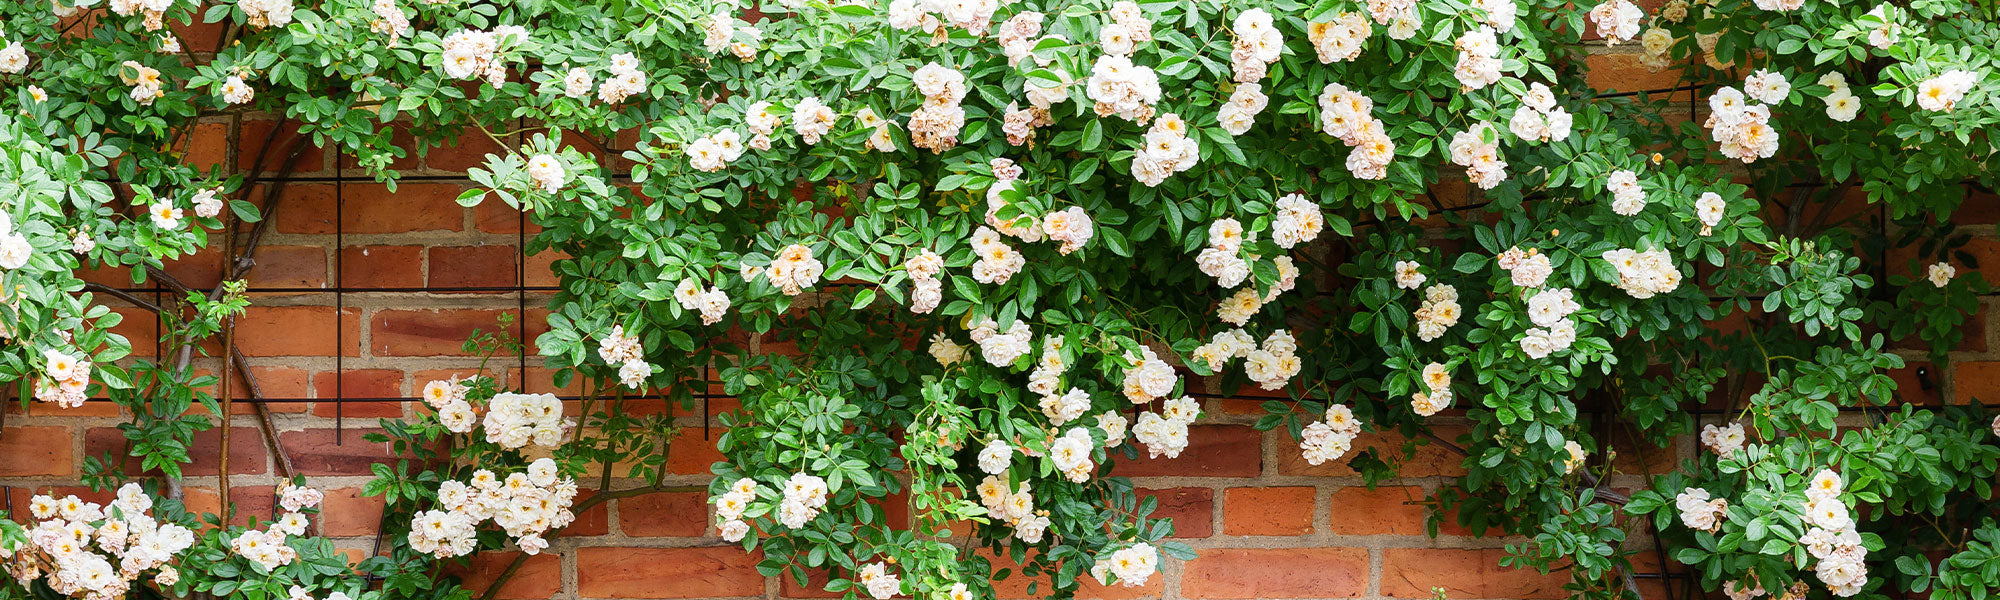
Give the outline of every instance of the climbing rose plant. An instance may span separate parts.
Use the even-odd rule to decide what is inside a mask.
[[[535,341],[562,385],[580,377],[590,397],[573,416],[547,398],[505,393],[488,377],[438,383],[434,415],[388,427],[405,450],[483,429],[443,470],[381,472],[371,491],[409,500],[392,562],[406,566],[500,546],[538,552],[559,526],[584,463],[622,464],[655,489],[673,420],[626,411],[652,390],[687,408],[705,380],[738,397],[709,490],[720,536],[763,551],[767,574],[827,570],[826,589],[873,597],[987,598],[996,569],[1037,580],[1037,594],[1070,595],[1085,581],[1142,585],[1166,555],[1192,558],[1114,467],[1192,452],[1205,382],[1275,395],[1258,427],[1288,430],[1307,464],[1343,461],[1373,481],[1394,476],[1420,445],[1441,445],[1469,472],[1432,493],[1433,518],[1515,538],[1507,565],[1568,572],[1578,597],[1634,597],[1639,535],[1733,598],[1902,595],[1981,598],[2000,581],[2000,529],[1989,509],[2000,427],[1980,405],[1917,408],[1886,373],[1905,364],[1888,343],[1916,336],[1942,368],[1986,286],[1950,215],[1995,188],[1999,27],[1993,5],[1935,0],[1871,6],[1785,0],[1590,4],[1508,0],[1173,2],[664,2],[130,1],[6,5],[0,99],[22,136],[73,155],[57,174],[84,195],[7,206],[39,257],[74,229],[154,261],[184,211],[242,195],[242,179],[182,165],[190,128],[203,117],[261,110],[393,184],[401,131],[419,152],[474,135],[499,143],[460,202],[518,206],[541,227],[530,249],[561,251],[548,332]],[[1596,47],[1633,45],[1643,67],[1680,73],[1671,90],[1592,86],[1583,71]],[[68,382],[75,375],[31,344],[7,346],[6,375]],[[477,499],[546,491],[545,523],[503,522]],[[1657,473],[1615,456],[1651,453],[1694,435],[1704,451]],[[221,23],[216,53],[194,53],[175,24]],[[7,277],[63,282],[64,271],[33,260]],[[909,502],[914,529],[889,525],[887,502]],[[1413,441],[1360,448],[1359,436],[1389,434]],[[76,303],[71,285],[27,304]],[[1629,495],[1609,488],[1618,475],[1647,483]],[[481,487],[517,475],[530,490]],[[490,458],[508,472],[463,472]],[[1476,189],[1472,202],[1435,190]]]

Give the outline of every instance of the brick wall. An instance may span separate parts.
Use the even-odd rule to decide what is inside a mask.
[[[526,340],[539,333],[545,293],[408,291],[417,288],[553,286],[546,255],[518,262],[522,215],[495,202],[465,210],[451,201],[463,187],[462,172],[497,147],[470,137],[460,145],[397,164],[408,175],[394,195],[356,169],[338,170],[333,154],[310,150],[301,156],[248,281],[258,291],[235,333],[264,396],[300,400],[270,403],[281,447],[298,472],[329,493],[322,531],[357,558],[372,550],[382,502],[359,495],[371,462],[388,458],[385,447],[360,440],[375,418],[409,415],[408,402],[334,403],[317,399],[413,396],[428,380],[471,371],[479,362],[458,349],[473,328],[493,328],[495,316],[527,307]],[[1460,473],[1458,457],[1428,445],[1403,466],[1404,477],[1371,489],[1343,465],[1307,466],[1288,435],[1256,432],[1249,425],[1261,413],[1257,399],[1210,399],[1187,454],[1172,464],[1144,460],[1121,467],[1175,519],[1178,534],[1203,555],[1194,562],[1167,561],[1161,576],[1142,589],[1087,589],[1087,596],[1115,598],[1429,598],[1440,587],[1452,598],[1556,598],[1565,579],[1499,567],[1504,539],[1478,538],[1447,524],[1436,539],[1424,534],[1425,508],[1415,502]],[[812,597],[816,594],[754,572],[755,558],[716,538],[701,494],[669,493],[611,501],[581,516],[547,554],[532,558],[500,595],[504,598],[617,598]],[[76,494],[82,457],[119,448],[116,407],[102,402],[67,411],[8,403],[0,444],[0,480],[19,507],[34,490]],[[2000,357],[1983,311],[1946,373],[1930,367],[1914,345],[1907,347],[1912,366],[1897,373],[1907,394],[1920,398],[2000,397]],[[237,405],[229,446],[232,497],[244,514],[270,515],[278,467],[246,405]],[[190,161],[248,171],[273,122],[240,117],[201,124],[188,144]],[[1608,87],[1669,87],[1675,80],[1638,69],[1634,45],[1592,50],[1592,79]],[[715,454],[697,415],[682,415],[682,443],[675,443],[669,484],[703,484]],[[199,510],[216,511],[220,431],[203,433],[186,481],[186,496]],[[1987,279],[2000,279],[2000,245],[1991,226],[2000,212],[1990,205],[1958,215]],[[211,287],[223,271],[222,253],[212,250],[173,264],[170,273],[193,287]],[[138,308],[119,308],[129,318],[121,331],[149,355],[156,334],[151,316]],[[551,391],[547,375],[530,359],[506,361],[508,377],[532,391]],[[510,555],[479,556],[467,578],[478,586],[503,568]],[[1694,450],[1684,443],[1647,461],[1658,466]],[[98,272],[91,278],[115,287],[131,285],[122,272]],[[1356,443],[1393,451],[1402,441],[1373,436]],[[1027,596],[1019,577],[1001,585],[1003,598]],[[1661,580],[1641,580],[1648,598],[1666,597]],[[397,290],[335,294],[318,290],[335,286]],[[1446,202],[1465,201],[1465,186],[1446,186]],[[1613,484],[1630,488],[1639,479],[1624,475]],[[248,196],[260,202],[268,182]]]

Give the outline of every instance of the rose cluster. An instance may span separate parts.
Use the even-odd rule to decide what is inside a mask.
[[[1523,352],[1531,358],[1538,359],[1569,348],[1576,340],[1576,329],[1570,315],[1581,309],[1580,305],[1574,301],[1573,291],[1568,288],[1551,288],[1542,290],[1529,298],[1527,306],[1530,321],[1537,326],[1527,330],[1520,343]]]
[[[10,548],[0,543],[0,559],[7,559],[7,574],[24,585],[40,579],[58,594],[84,600],[110,600],[126,597],[135,582],[151,570],[155,586],[171,586],[179,581],[179,572],[170,562],[196,542],[193,532],[176,523],[160,523],[151,514],[153,499],[136,483],[128,483],[118,488],[115,500],[108,506],[82,500],[73,495],[58,499],[44,494],[31,497],[27,511],[33,522],[24,524],[27,544]]]
[[[1235,37],[1232,47],[1231,57],[1234,82],[1247,84],[1261,81],[1267,73],[1268,66],[1281,58],[1284,47],[1283,37],[1276,27],[1273,16],[1262,8],[1252,8],[1239,14],[1232,22],[1232,32]]]
[[[824,272],[824,265],[816,259],[810,247],[799,244],[791,244],[782,249],[778,255],[762,273],[787,296],[795,296],[801,293],[804,289],[814,287]],[[746,276],[746,280],[755,277],[754,271]]]
[[[903,265],[913,282],[913,289],[911,295],[911,312],[924,315],[934,310],[942,300],[942,279],[943,260],[941,256],[926,248],[906,260]]]
[[[1351,449],[1353,441],[1361,431],[1360,424],[1348,406],[1341,404],[1332,404],[1326,410],[1324,420],[1310,424],[1303,428],[1300,445],[1303,458],[1311,465],[1316,466],[1343,456]]]
[[[571,509],[578,491],[576,480],[561,474],[555,460],[545,457],[532,462],[525,471],[509,474],[503,479],[491,470],[479,469],[473,473],[469,484],[456,480],[444,481],[438,489],[439,510],[424,511],[415,515],[408,538],[411,548],[441,558],[462,556],[476,549],[478,527],[489,519],[515,540],[521,551],[533,555],[547,548],[546,532],[566,526],[576,519]]]
[[[1728,503],[1726,499],[1711,499],[1710,493],[1702,488],[1687,488],[1676,496],[1676,507],[1679,512],[1682,523],[1687,527],[1698,530],[1712,532],[1718,531],[1725,516]]]
[[[1454,399],[1449,369],[1445,365],[1438,363],[1429,363],[1421,370],[1419,378],[1424,388],[1412,393],[1411,409],[1419,416],[1429,417],[1450,406]]]
[[[973,278],[980,283],[1000,285],[1008,282],[1026,263],[1025,257],[1011,246],[1003,241],[1000,233],[991,228],[982,225],[975,230],[971,240],[971,245],[978,258],[972,268]],[[1039,236],[1040,232],[1039,228],[1027,228],[1035,235]]]
[[[1708,450],[1723,458],[1729,458],[1742,449],[1747,440],[1745,428],[1740,422],[1732,422],[1724,426],[1718,426],[1714,424],[1705,425],[1699,435],[1699,441]]]
[[[1157,186],[1169,176],[1190,169],[1199,162],[1199,142],[1189,137],[1189,125],[1175,113],[1165,113],[1155,120],[1142,139],[1142,146],[1134,153],[1131,165],[1131,173],[1135,179],[1148,186]]]
[[[1637,299],[1647,299],[1657,294],[1670,293],[1677,288],[1682,276],[1668,252],[1658,249],[1642,251],[1620,248],[1606,252],[1602,257],[1612,265],[1619,276],[1618,287]]]
[[[1628,0],[1609,0],[1592,8],[1586,15],[1609,45],[1631,40],[1639,34],[1640,24],[1645,16],[1644,10]]]
[[[783,490],[783,498],[778,509],[779,521],[785,526],[792,529],[799,529],[818,516],[828,500],[828,487],[823,478],[813,475],[801,472],[792,475],[785,483]]]
[[[987,318],[970,329],[970,338],[979,345],[982,358],[990,365],[1005,368],[1013,364],[1015,360],[1029,351],[1033,340],[1032,330],[1026,322],[1017,320],[1005,332],[999,331],[997,322]]]
[[[466,29],[460,30],[443,38],[440,57],[442,74],[451,79],[483,78],[490,86],[497,88],[504,84],[507,78],[506,62],[502,52],[509,47],[526,41],[529,35],[526,29],[518,26],[502,25],[488,31]]]
[[[703,325],[713,325],[719,322],[732,304],[728,295],[717,286],[709,286],[705,290],[697,280],[689,277],[676,286],[675,301],[685,310],[698,312]]]
[[[750,530],[748,523],[742,519],[751,502],[757,499],[763,489],[755,480],[748,478],[740,478],[732,484],[729,491],[717,497],[713,501],[719,522],[718,531],[726,541],[735,542],[742,540]]]
[[[1448,147],[1450,160],[1455,164],[1466,167],[1468,178],[1482,189],[1490,189],[1505,181],[1507,164],[1502,160],[1496,128],[1491,123],[1480,122],[1467,129],[1454,135]]]
[[[1459,54],[1453,74],[1461,85],[1461,91],[1468,92],[1484,88],[1497,82],[1501,76],[1502,61],[1499,57],[1499,46],[1495,30],[1489,26],[1482,26],[1468,30],[1459,36],[1454,45]]]
[[[1719,144],[1722,155],[1747,163],[1774,155],[1779,145],[1779,133],[1768,124],[1771,114],[1769,106],[1762,104],[1750,104],[1746,102],[1746,92],[1725,85],[1709,98],[1711,113],[1706,122],[1711,131],[1712,140]],[[1766,81],[1761,88],[1745,88],[1765,95],[1749,95],[1748,99],[1774,98],[1782,102],[1785,95]],[[1784,86],[1784,92],[1789,93],[1789,86]]]
[[[1091,569],[1091,574],[1102,584],[1108,585],[1114,581],[1124,587],[1135,587],[1144,585],[1157,571],[1159,559],[1158,549],[1147,543],[1140,542],[1112,551],[1108,557],[1096,560]]]
[[[44,353],[44,376],[34,387],[36,399],[43,402],[52,402],[63,408],[73,408],[81,406],[88,398],[86,393],[90,382],[93,366],[90,360],[74,357],[55,349],[46,349]],[[66,331],[61,336],[66,342],[69,337]]]
[[[1159,412],[1147,411],[1141,413],[1131,430],[1138,442],[1146,446],[1150,457],[1166,456],[1175,459],[1186,449],[1188,442],[1188,426],[1201,415],[1199,405],[1191,398],[1185,396],[1164,402]]]
[[[1457,324],[1461,311],[1456,287],[1446,284],[1437,284],[1425,289],[1423,300],[1414,315],[1417,320],[1417,330],[1419,339],[1426,342],[1432,341],[1440,337],[1451,327]]]
[[[1569,138],[1573,123],[1573,117],[1564,107],[1558,106],[1551,90],[1540,81],[1529,84],[1529,89],[1521,98],[1522,106],[1516,109],[1509,121],[1509,129],[1516,137],[1528,142],[1564,141]]]
[[[1296,354],[1296,341],[1285,329],[1277,329],[1267,336],[1261,346],[1246,352],[1244,368],[1247,376],[1265,390],[1276,390],[1281,388],[1302,369],[1302,361]]]
[[[1839,475],[1831,470],[1821,469],[1809,481],[1805,494],[1807,499],[1803,507],[1804,519],[1809,528],[1800,541],[1817,561],[1814,572],[1835,596],[1848,597],[1859,593],[1868,580],[1865,562],[1867,553],[1842,495],[1844,484]]]
[[[1345,162],[1352,175],[1360,179],[1377,180],[1386,177],[1387,167],[1395,156],[1395,145],[1386,132],[1384,124],[1371,115],[1373,100],[1338,83],[1328,83],[1318,98],[1322,132],[1339,139],[1353,150]]]
[[[279,504],[286,512],[276,520],[268,523],[265,530],[246,530],[230,541],[232,551],[268,571],[290,564],[298,559],[298,552],[287,544],[288,538],[305,535],[309,522],[305,512],[318,507],[324,501],[324,494],[316,489],[288,484],[279,490]]]
[[[1358,57],[1365,48],[1366,43],[1373,30],[1367,16],[1357,12],[1342,11],[1337,13],[1328,21],[1316,21],[1308,24],[1308,40],[1314,47],[1319,61],[1323,64],[1350,61]]]
[[[1007,524],[1014,530],[1014,537],[1023,542],[1033,544],[1042,540],[1051,522],[1045,511],[1038,511],[1035,507],[1030,482],[1020,481],[1018,489],[1014,489],[1007,478],[999,475],[987,475],[975,489],[982,505],[988,512]]]
[[[911,114],[908,124],[912,144],[919,148],[927,149],[940,154],[958,144],[958,135],[966,122],[965,110],[961,105],[968,91],[964,73],[932,61],[919,69],[913,75],[913,81],[918,92],[925,96],[922,105]]]

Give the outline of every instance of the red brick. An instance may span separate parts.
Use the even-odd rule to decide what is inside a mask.
[[[359,309],[348,308],[340,315],[338,328],[341,339],[336,340],[335,314],[332,306],[260,306],[253,304],[237,322],[235,342],[247,357],[292,356],[332,356],[338,349],[344,356],[358,356],[360,347]]]
[[[541,231],[540,227],[534,224],[531,219],[523,220],[523,212],[494,197],[490,196],[474,209],[474,217],[475,227],[480,231],[488,233],[511,234],[526,233],[532,235]]]
[[[708,474],[712,464],[723,459],[722,454],[716,449],[715,437],[720,435],[720,429],[705,432],[702,428],[688,427],[679,430],[674,437],[667,463],[668,472],[677,475]]]
[[[229,442],[230,473],[234,475],[260,474],[266,471],[266,448],[259,429],[254,427],[234,427]],[[213,476],[218,472],[221,453],[221,428],[213,428],[195,433],[188,451],[189,461],[179,465],[185,476]],[[86,432],[86,453],[91,456],[102,456],[108,453],[115,457],[123,456],[125,470],[131,473],[141,472],[141,459],[128,456],[127,441],[122,431],[114,427],[95,427]]]
[[[274,137],[271,133],[276,121],[260,120],[249,120],[241,123],[237,139],[237,164],[239,169],[246,172],[259,170],[256,164],[262,158],[262,170],[274,172],[282,170],[284,161],[294,142],[302,140],[306,147],[293,162],[293,172],[300,174],[322,171],[325,161],[324,151],[298,133],[300,125],[297,121],[287,121]],[[266,151],[265,143],[267,137],[272,141]]]
[[[1383,596],[1399,598],[1434,598],[1433,588],[1443,588],[1447,596],[1457,598],[1516,598],[1521,599],[1566,598],[1568,594],[1562,587],[1570,578],[1557,575],[1542,575],[1532,570],[1501,567],[1499,562],[1504,553],[1502,549],[1389,548],[1384,550],[1380,592]]]
[[[334,400],[313,403],[313,414],[322,417],[398,418],[403,415],[402,402],[358,402],[337,400],[344,398],[405,398],[403,371],[391,369],[353,369],[342,372],[324,371],[313,373],[314,397]]]
[[[1614,89],[1623,92],[1669,89],[1679,84],[1679,73],[1672,65],[1655,73],[1640,64],[1641,54],[1635,53],[1590,54],[1587,59],[1586,80],[1591,87],[1601,91]],[[1663,93],[1655,97],[1664,97]]]
[[[806,568],[806,581],[802,584],[788,573],[778,577],[780,585],[778,597],[785,598],[814,599],[825,599],[842,598],[847,594],[825,591],[829,578],[826,569],[812,568]]]
[[[496,600],[540,600],[559,596],[562,588],[562,557],[555,554],[543,553],[529,557],[495,595]],[[449,573],[459,576],[466,588],[475,591],[475,598],[483,593],[516,558],[518,552],[484,552],[472,555],[469,566],[448,568]]]
[[[69,427],[57,426],[29,426],[0,428],[0,464],[0,476],[14,477],[25,476],[68,476],[73,473],[76,466],[73,447],[73,433]]]
[[[1157,498],[1159,502],[1152,518],[1171,518],[1175,538],[1206,538],[1214,534],[1214,490],[1207,488],[1182,487],[1151,490],[1140,490],[1141,494]]]
[[[435,247],[429,249],[429,286],[434,287],[505,287],[516,286],[520,275],[515,264],[521,250],[513,246],[490,245],[486,246],[469,246]]]
[[[339,262],[340,285],[350,288],[418,288],[424,285],[422,246],[397,246],[377,245],[344,248],[340,253]]]
[[[259,388],[266,398],[304,398],[309,396],[308,374],[304,369],[278,366],[260,366],[254,365],[248,370],[256,380]],[[304,402],[276,402],[264,404],[268,411],[275,412],[303,412],[307,409]],[[249,389],[247,385],[237,385],[232,388],[238,398],[248,398]]]
[[[706,495],[698,492],[672,493],[654,493],[617,500],[621,530],[626,535],[636,537],[700,537],[708,530]]]
[[[1369,577],[1370,561],[1367,550],[1358,548],[1273,548],[1269,549],[1227,548],[1203,550],[1201,556],[1185,564],[1181,584],[1182,596],[1192,598],[1247,599],[1291,598],[1335,598],[1359,596],[1366,592]]]
[[[1313,528],[1313,519],[1316,512],[1315,489],[1310,487],[1240,487],[1227,489],[1223,512],[1224,532],[1229,535],[1284,536],[1311,534]]]
[[[321,534],[328,537],[371,536],[377,532],[385,505],[385,498],[379,495],[370,497],[362,494],[362,488],[349,487],[327,490],[320,518]]]
[[[609,534],[609,508],[608,503],[600,502],[577,514],[575,520],[561,531],[565,535],[578,537],[599,536]],[[579,491],[576,502],[580,504],[596,494],[596,490],[584,489]]]
[[[379,429],[347,427],[338,432],[333,428],[320,428],[279,432],[280,444],[290,456],[299,474],[310,476],[343,475],[367,475],[371,473],[370,465],[377,462],[385,462],[390,458],[386,443],[370,443],[362,438],[368,433],[380,433]]]
[[[214,245],[180,257],[165,261],[162,270],[183,284],[195,288],[205,289],[212,288],[220,281],[223,274],[223,258],[219,240],[215,240]]]
[[[285,189],[285,206],[276,215],[276,229],[282,233],[329,235],[336,233],[335,216],[340,215],[341,231],[347,234],[378,234],[432,231],[458,231],[464,228],[464,210],[454,202],[463,188],[458,184],[416,183],[404,182],[391,194],[383,184],[365,183],[349,183],[336,194],[336,184],[294,184]]]
[[[481,167],[486,164],[486,154],[506,154],[508,151],[483,133],[475,130],[468,130],[454,142],[446,142],[439,146],[428,149],[425,158],[426,166],[435,170],[463,172],[472,167]]]
[[[1432,441],[1424,440],[1416,449],[1414,457],[1405,460],[1402,447],[1406,440],[1395,433],[1367,432],[1357,437],[1349,454],[1338,459],[1315,466],[1307,464],[1300,451],[1296,440],[1285,434],[1278,435],[1277,472],[1283,475],[1351,476],[1359,474],[1346,464],[1355,454],[1370,449],[1376,450],[1379,458],[1393,465],[1400,463],[1402,477],[1461,476],[1465,474],[1462,463],[1464,457]],[[1434,432],[1446,439],[1451,439],[1467,431],[1463,426],[1442,426],[1433,428]]]
[[[565,253],[554,250],[545,250],[528,257],[524,273],[526,277],[525,285],[535,287],[550,287],[559,285],[560,279],[553,270],[555,262],[571,258]]]
[[[1177,458],[1141,458],[1116,465],[1116,475],[1128,477],[1169,476],[1210,477],[1255,477],[1261,473],[1261,433],[1248,426],[1230,425],[1198,425],[1190,427],[1188,448]]]
[[[1887,370],[1887,374],[1896,382],[1895,402],[1900,403],[1908,403],[1923,406],[1938,406],[1941,387],[1941,371],[1927,361],[1910,361],[1905,367]]]
[[[698,598],[754,596],[763,594],[764,579],[756,570],[757,557],[734,546],[718,547],[672,548],[634,548],[588,547],[577,550],[577,596],[593,598]]]
[[[191,128],[188,140],[187,152],[183,160],[190,166],[201,172],[205,173],[214,167],[223,167],[227,165],[230,142],[230,123],[198,123]]]
[[[1963,361],[1955,363],[1952,380],[1953,390],[1951,402],[1955,404],[1978,402],[1990,404],[2000,401],[2000,361]]]
[[[463,342],[471,336],[475,330],[489,332],[502,331],[498,319],[501,314],[516,314],[517,318],[504,331],[529,342],[547,329],[545,312],[532,311],[526,319],[518,318],[519,311],[486,309],[436,309],[420,310],[387,309],[374,312],[370,321],[371,353],[376,356],[468,356],[462,349]],[[528,324],[526,335],[522,335],[523,320]]]
[[[1364,486],[1352,486],[1333,491],[1329,501],[1331,518],[1328,526],[1331,533],[1346,535],[1425,535],[1424,522],[1428,509],[1418,502],[1427,497],[1424,489],[1413,486],[1382,486],[1371,490]]]
[[[229,501],[231,507],[228,522],[233,525],[249,527],[253,517],[260,523],[266,523],[277,519],[275,487],[270,485],[254,485],[250,486],[232,486]],[[191,487],[185,489],[185,500],[189,512],[196,515],[222,515],[224,508],[215,487]]]
[[[284,246],[260,245],[253,257],[255,264],[245,275],[250,288],[286,287],[291,288],[321,288],[326,286],[328,274],[325,249],[318,246]]]

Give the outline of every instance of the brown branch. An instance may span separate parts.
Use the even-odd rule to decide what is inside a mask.
[[[122,290],[97,283],[92,282],[84,284],[85,289],[89,291],[107,294],[134,305],[139,308],[143,308],[155,313],[165,312],[163,308]]]

